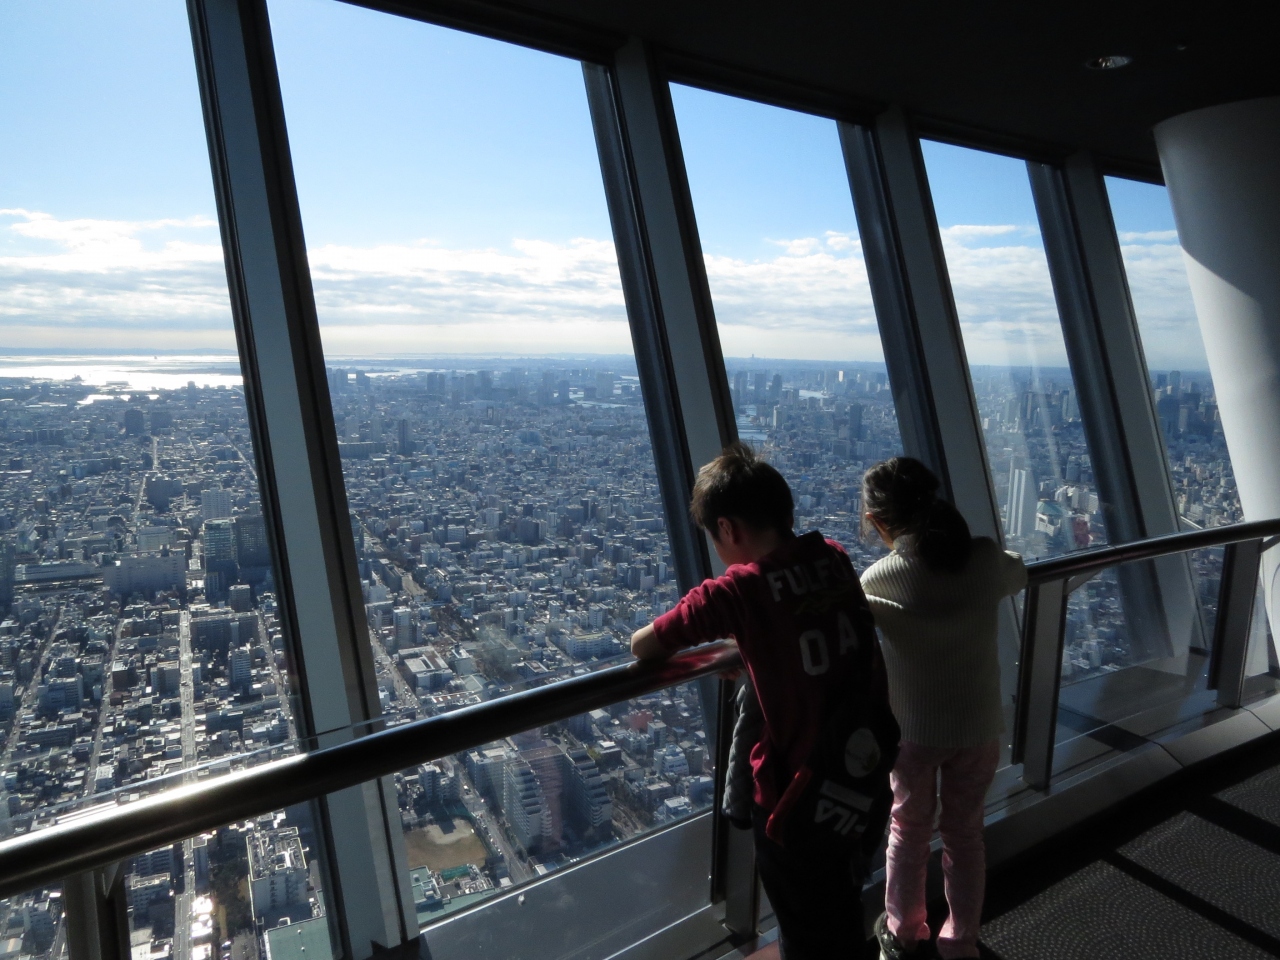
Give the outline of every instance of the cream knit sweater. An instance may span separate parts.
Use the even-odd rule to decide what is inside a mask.
[[[1020,556],[1005,552],[989,538],[976,538],[965,568],[953,573],[929,570],[910,550],[909,540],[898,540],[894,552],[869,567],[860,578],[882,636],[892,709],[901,727],[903,741],[940,748],[976,746],[997,737],[1004,729],[1001,705],[997,634],[999,602],[1023,589],[1028,578]]]

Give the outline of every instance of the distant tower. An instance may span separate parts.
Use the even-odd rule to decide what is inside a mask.
[[[398,452],[403,456],[407,456],[413,453],[414,446],[412,436],[412,431],[410,421],[406,419],[399,419],[397,426],[397,430]]]
[[[596,377],[597,399],[606,401],[611,399],[614,392],[615,378],[613,373],[609,372],[597,372]]]
[[[230,651],[229,660],[229,683],[234,688],[245,688],[252,682],[251,661],[251,654],[248,647],[240,647]]]
[[[849,440],[858,440],[862,439],[863,431],[863,419],[864,409],[861,404],[854,403],[849,406],[848,435]]]

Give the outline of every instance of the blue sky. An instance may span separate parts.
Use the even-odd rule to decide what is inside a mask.
[[[326,344],[334,354],[444,351],[501,345],[515,351],[630,349],[579,63],[327,0],[268,0],[300,198]],[[5,0],[0,12],[0,346],[31,349],[75,342],[102,347],[230,348],[230,321],[185,5],[179,0]],[[722,336],[729,353],[875,360],[880,352],[834,122],[678,86],[673,97]],[[975,362],[1010,362],[1007,330],[1029,331],[1049,363],[1053,304],[1035,267],[1039,241],[1021,162],[928,143],[925,153],[956,292]],[[1191,325],[1163,189],[1113,182],[1112,193],[1140,316],[1165,333]],[[1152,365],[1192,364],[1147,345]],[[1183,347],[1187,336],[1156,338]]]
[[[672,97],[703,250],[737,257],[766,257],[776,253],[776,240],[824,236],[827,230],[856,235],[857,226],[834,121],[685,86],[672,85]]]
[[[0,5],[0,169],[0,207],[33,207],[62,218],[149,219],[197,214],[214,216],[214,204],[185,4],[177,0],[8,0]]]

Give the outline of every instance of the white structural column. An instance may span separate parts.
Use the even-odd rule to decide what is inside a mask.
[[[1280,97],[1270,97],[1201,109],[1165,121],[1156,127],[1156,140],[1177,226],[1227,442],[1246,520],[1262,520],[1280,516]],[[1274,632],[1280,610],[1280,557],[1274,549],[1264,554],[1262,565],[1267,608]]]

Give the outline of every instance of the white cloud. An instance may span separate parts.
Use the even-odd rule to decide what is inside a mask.
[[[1005,235],[1016,232],[1019,228],[1014,225],[967,225],[961,224],[939,229],[944,239],[952,239],[961,240],[972,237],[988,237]]]
[[[0,344],[11,346],[133,346],[145,348],[175,346],[233,348],[225,272],[216,222],[203,217],[141,221],[86,219],[59,220],[39,211],[0,209],[0,216],[11,221],[0,229]]]
[[[1204,346],[1187,278],[1183,252],[1173,231],[1160,231],[1171,235],[1168,243],[1140,243],[1122,242],[1121,249],[1148,366],[1156,370],[1179,369],[1204,371],[1208,367]]]
[[[970,362],[974,364],[1064,366],[1067,362],[1061,329],[1045,255],[1039,242],[1017,242],[1012,235],[1021,231],[1012,225],[959,225],[941,231],[950,280]],[[987,239],[994,236],[1008,237],[1009,243],[992,246]]]
[[[332,244],[308,252],[326,350],[341,355],[452,352],[629,351],[630,339],[612,242],[582,238],[567,243],[517,239],[504,248],[452,249],[428,241],[361,247]],[[0,210],[0,346],[163,349],[234,348],[222,253],[216,223],[205,217],[143,221],[59,220],[41,211]],[[725,354],[866,360],[881,358],[880,339],[859,240],[855,235],[830,231],[820,236],[774,240],[778,255],[751,260],[708,254],[707,270]],[[1030,229],[1008,225],[960,225],[943,231],[944,250],[970,357],[973,363],[1064,364],[1061,334],[1042,248]],[[1178,247],[1148,236],[1123,248],[1152,366],[1196,366],[1187,358],[1168,362],[1146,334],[1148,322],[1185,348],[1190,303]]]
[[[1178,243],[1178,236],[1176,230],[1162,230],[1158,231],[1135,232],[1131,231],[1119,232],[1118,235],[1121,242],[1126,244],[1131,243],[1149,242],[1166,243]]]

